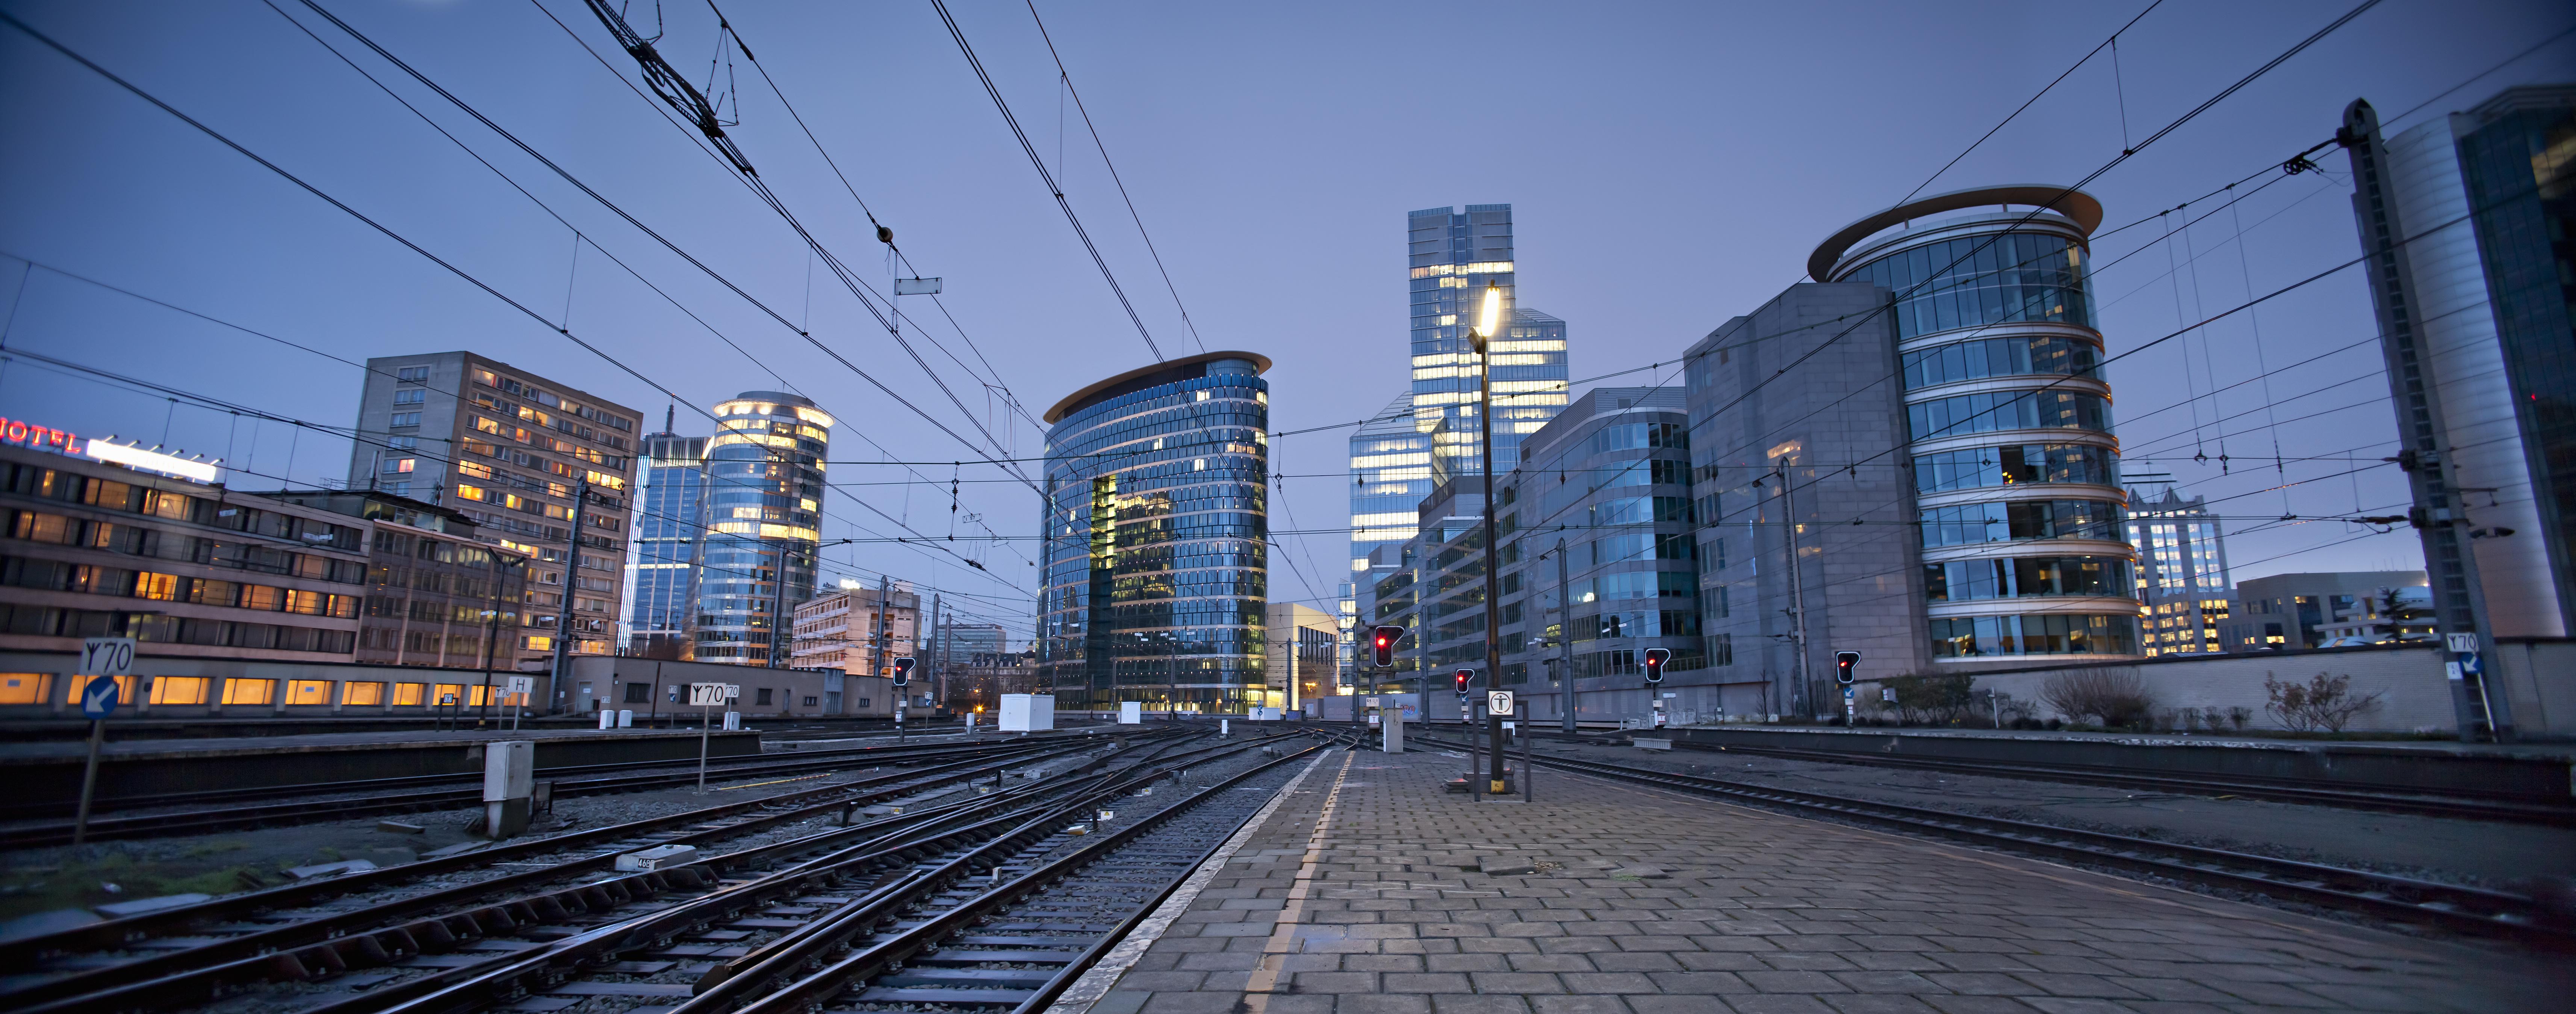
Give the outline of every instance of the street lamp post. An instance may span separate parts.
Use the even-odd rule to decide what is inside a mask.
[[[1501,681],[1499,637],[1499,553],[1493,473],[1490,358],[1487,351],[1501,318],[1501,294],[1498,285],[1490,280],[1484,294],[1477,327],[1470,333],[1479,368],[1479,417],[1482,466],[1485,575],[1485,628],[1487,689],[1497,689]],[[1508,792],[1501,729],[1501,716],[1488,709],[1486,719],[1489,754],[1489,792],[1499,797]]]

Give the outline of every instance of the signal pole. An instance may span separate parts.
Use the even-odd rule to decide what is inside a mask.
[[[1780,482],[1785,514],[1783,521],[1794,618],[1793,636],[1797,663],[1797,682],[1791,696],[1792,707],[1800,714],[1812,717],[1813,709],[1809,701],[1811,678],[1809,668],[1807,618],[1803,595],[1803,570],[1799,556],[1798,534],[1799,522],[1795,505],[1793,478],[1789,470],[1790,460],[1785,457],[1775,474]]]
[[[1574,685],[1575,674],[1571,649],[1571,605],[1567,574],[1567,544],[1561,536],[1555,548],[1559,581],[1559,628],[1558,643],[1561,661],[1560,701],[1562,714],[1561,729],[1568,736],[1578,731],[1576,713],[1578,698]]]
[[[576,503],[566,544],[563,581],[561,588],[549,689],[566,686],[568,652],[572,621],[571,613],[575,603],[574,592],[577,587],[582,531],[586,524],[587,507],[590,496],[590,484],[586,479],[577,484],[575,492]],[[486,696],[488,702],[488,678]]]

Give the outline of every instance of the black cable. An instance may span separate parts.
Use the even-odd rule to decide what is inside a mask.
[[[1163,361],[1165,357],[1067,200],[1061,186],[1045,168],[1043,158],[1036,150],[942,0],[932,0],[935,9],[972,69],[1065,216],[1157,361]]]

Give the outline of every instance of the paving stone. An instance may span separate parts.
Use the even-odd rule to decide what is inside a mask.
[[[2537,957],[2404,937],[2000,855],[1728,806],[1569,775],[1541,773],[1537,803],[1481,806],[1438,789],[1454,759],[1432,754],[1334,754],[1259,828],[1219,879],[1088,1014],[1984,1014],[2334,1010],[2561,1010],[2571,978]],[[1312,864],[1306,847],[1347,755],[1351,769]],[[1247,997],[1244,977],[1266,959],[1282,980],[1276,990]],[[1543,856],[1562,867],[1501,874]]]

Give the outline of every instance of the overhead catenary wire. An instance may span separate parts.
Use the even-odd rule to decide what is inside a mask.
[[[1060,182],[1047,169],[1043,158],[1029,138],[943,0],[932,0],[933,7],[976,76],[1088,253],[1138,333],[1158,362],[1166,358],[1071,205]]]
[[[609,353],[606,349],[551,321],[532,308],[335,197],[84,56],[5,11],[0,11],[0,20],[42,44],[159,109],[443,269],[514,310],[548,328],[631,377],[678,402],[685,401],[677,393]],[[692,403],[693,410],[724,427],[714,415]],[[875,512],[875,508],[861,501],[861,505]]]

